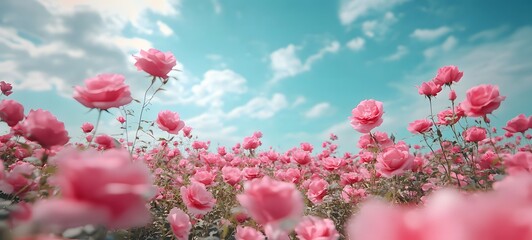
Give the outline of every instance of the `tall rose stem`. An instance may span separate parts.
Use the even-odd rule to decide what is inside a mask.
[[[138,125],[135,134],[131,150],[130,149],[130,154],[132,154],[135,148],[135,145],[138,138],[138,133],[141,127],[143,112],[144,114],[144,110],[147,105],[146,102],[147,95],[149,91],[154,84],[156,79],[155,75],[152,79],[151,83],[144,93],[143,102],[141,108],[141,112],[140,110]]]
[[[98,117],[96,123],[92,136],[88,144],[88,146],[89,148],[91,144],[96,135],[96,133],[98,129],[102,113],[103,110],[99,109],[98,113]]]
[[[446,155],[445,150],[443,146],[443,142],[441,134],[441,132],[434,119],[433,109],[432,102],[431,98],[429,97],[430,112],[431,114],[430,116],[433,123],[437,131],[438,132],[436,132],[439,144],[442,151],[442,154],[447,166],[447,178],[449,184],[452,180],[451,175],[451,165]]]

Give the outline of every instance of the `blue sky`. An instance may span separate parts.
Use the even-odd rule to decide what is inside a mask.
[[[73,86],[82,84],[84,79],[105,72],[124,73],[135,97],[140,98],[149,81],[145,74],[135,71],[131,54],[152,47],[174,53],[179,62],[178,82],[173,79],[147,112],[146,119],[153,120],[159,110],[176,110],[201,139],[230,146],[258,130],[264,133],[263,145],[285,150],[302,142],[321,143],[332,132],[338,134],[340,151],[354,151],[359,134],[351,128],[347,119],[352,109],[362,100],[372,98],[384,102],[384,123],[378,130],[393,133],[399,139],[414,141],[406,130],[407,123],[428,116],[428,102],[418,94],[415,86],[432,78],[440,66],[454,64],[464,71],[464,78],[456,87],[460,101],[468,88],[483,83],[497,84],[507,98],[493,118],[495,124],[501,124],[520,113],[531,114],[532,66],[532,5],[526,1],[471,1],[344,0],[318,1],[304,0],[234,1],[212,0],[173,0],[133,1],[126,6],[122,1],[86,0],[5,0],[0,2],[0,79],[15,84],[15,92],[11,97],[21,102],[29,109],[42,108],[52,111],[60,120],[65,122],[73,140],[80,140],[82,136],[79,126],[86,121],[95,122],[96,112],[90,112],[71,98]],[[120,113],[114,110],[103,118],[101,131],[113,134],[121,133],[116,118]],[[443,109],[447,95],[446,91],[435,101],[436,111]],[[3,133],[8,127],[1,125]]]

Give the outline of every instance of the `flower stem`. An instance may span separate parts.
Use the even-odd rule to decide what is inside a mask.
[[[139,119],[137,128],[135,134],[131,150],[130,149],[130,154],[132,154],[135,148],[135,145],[138,138],[138,133],[141,128],[142,118],[144,111],[144,110],[147,105],[147,100],[146,102],[147,95],[149,91],[154,84],[156,79],[156,77],[153,77],[153,78],[150,85],[149,86],[146,90],[144,94],[143,100],[140,113],[139,115]]]
[[[99,109],[98,113],[98,117],[96,123],[92,136],[88,144],[88,146],[89,148],[96,135],[96,133],[98,129],[102,113],[103,110]]]

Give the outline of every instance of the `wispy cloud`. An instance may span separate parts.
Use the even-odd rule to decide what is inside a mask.
[[[165,36],[169,36],[173,35],[174,32],[173,31],[168,25],[161,21],[157,21],[157,25],[159,29],[160,32]]]
[[[363,49],[365,45],[365,41],[364,38],[358,37],[351,39],[350,41],[346,43],[346,46],[350,49],[354,51],[359,51]]]
[[[385,61],[396,61],[400,59],[406,55],[409,53],[407,52],[409,52],[407,47],[402,45],[398,45],[396,49],[396,52],[384,58]]]
[[[374,13],[383,12],[388,10],[394,7],[407,1],[408,0],[342,0],[340,4],[339,15],[340,22],[344,25],[349,25],[361,17]]]
[[[441,27],[433,29],[415,29],[410,36],[413,38],[423,41],[432,41],[444,36],[451,32],[453,30],[449,27],[445,26],[441,26]]]
[[[212,0],[211,3],[212,1],[213,8],[215,13],[217,14],[221,14],[223,10],[222,6],[219,0]]]
[[[362,24],[362,29],[365,35],[370,38],[378,37],[382,37],[388,32],[390,28],[393,24],[397,23],[398,19],[396,17],[393,13],[394,12],[386,12],[382,18],[382,19],[364,21]]]
[[[304,72],[310,71],[314,63],[323,58],[326,54],[331,53],[336,53],[340,49],[340,45],[338,41],[333,41],[321,49],[316,53],[310,56],[303,61],[297,56],[297,51],[302,48],[292,44],[291,44],[284,48],[279,49],[275,51],[270,54],[270,66],[273,72],[273,77],[270,81],[270,83],[275,83],[281,80],[286,78],[295,76]]]
[[[237,107],[230,111],[227,115],[228,118],[238,118],[244,116],[251,118],[260,119],[265,119],[273,117],[277,112],[288,107],[289,103],[284,95],[280,93],[275,93],[271,98],[261,97],[257,97],[253,98],[246,103],[242,106]]]
[[[450,36],[440,45],[428,48],[424,50],[423,55],[428,59],[432,58],[439,54],[448,52],[454,48],[458,44],[458,40],[455,36]]]
[[[323,116],[328,113],[331,109],[332,108],[330,103],[326,102],[322,102],[315,105],[305,112],[304,116],[309,119],[322,117]]]

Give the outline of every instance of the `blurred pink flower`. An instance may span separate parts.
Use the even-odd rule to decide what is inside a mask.
[[[30,110],[25,120],[21,122],[21,128],[25,138],[31,141],[37,142],[44,148],[49,149],[54,146],[61,146],[66,144],[69,140],[68,133],[65,129],[65,126],[63,122],[58,121],[56,117],[49,112],[41,109],[36,110]]]
[[[529,120],[524,114],[520,114],[507,122],[507,124],[503,129],[511,133],[515,133],[519,132],[522,133],[526,132],[529,128]]]
[[[244,193],[237,195],[237,199],[240,204],[256,222],[263,225],[280,223],[280,222],[299,219],[303,213],[304,202],[301,194],[297,189],[295,184],[273,180],[266,176],[260,179],[255,179],[249,182],[246,182],[244,186]]]
[[[102,225],[112,229],[126,228],[143,226],[150,221],[151,215],[146,205],[146,201],[154,192],[150,173],[147,167],[141,162],[132,162],[128,151],[123,149],[114,149],[103,152],[89,151],[79,152],[73,149],[66,149],[56,157],[57,171],[54,180],[61,190],[61,197],[44,200],[37,202],[34,207],[33,221],[38,224],[55,226],[61,228],[66,228],[82,226],[89,224]]]
[[[169,223],[172,230],[175,236],[178,240],[188,240],[189,238],[190,231],[192,227],[189,216],[184,212],[180,209],[176,208],[172,208],[169,213],[166,219]]]
[[[88,123],[83,123],[81,127],[82,131],[85,133],[90,133],[94,128],[93,124],[86,122]]]
[[[5,100],[0,101],[0,120],[6,122],[9,127],[12,127],[24,119],[24,109],[23,105],[13,100],[9,100],[3,99]]]
[[[340,236],[338,232],[335,227],[334,222],[330,219],[324,219],[312,216],[305,216],[299,223],[296,227],[295,231],[299,240],[337,240]]]
[[[235,237],[236,240],[264,240],[265,238],[265,236],[259,231],[251,227],[244,226],[244,227],[241,226],[237,226]]]
[[[12,94],[12,85],[9,83],[4,82],[6,81],[0,81],[0,89],[1,93],[5,95],[6,96],[10,96],[8,95]]]

